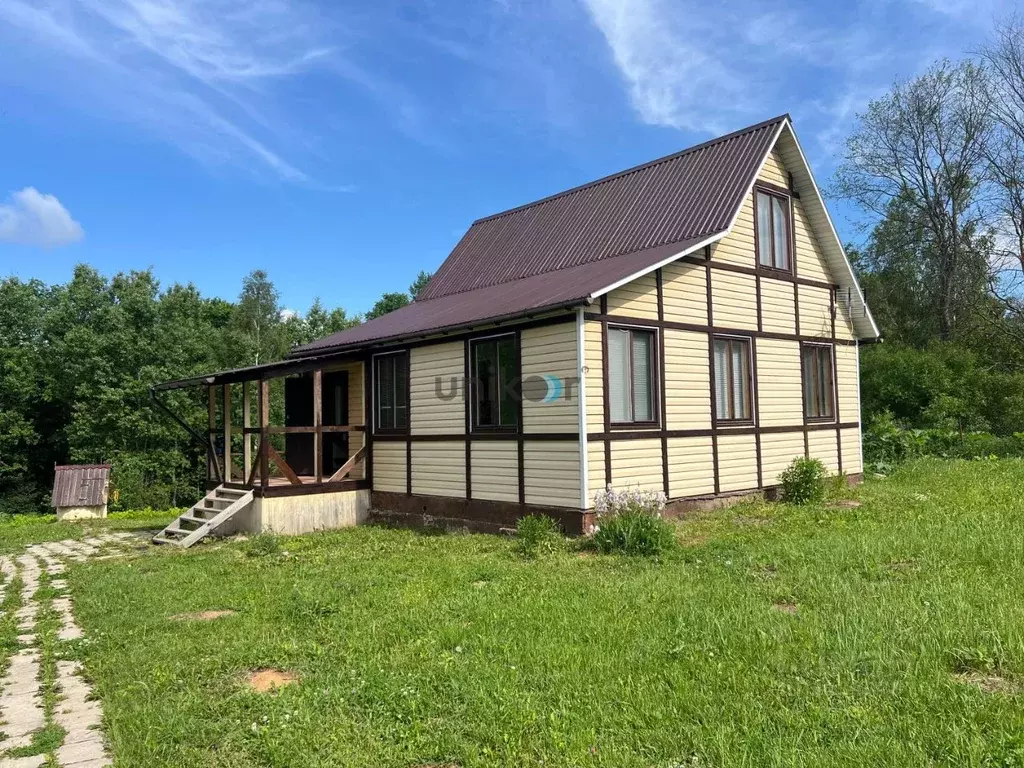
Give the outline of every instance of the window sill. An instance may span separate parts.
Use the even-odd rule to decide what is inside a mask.
[[[717,427],[726,429],[734,427],[752,427],[756,426],[753,420],[733,420],[719,419],[715,422]]]

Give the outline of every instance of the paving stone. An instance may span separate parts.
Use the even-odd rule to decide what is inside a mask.
[[[37,755],[37,756],[14,758],[0,758],[0,768],[38,768],[45,764],[46,755]]]
[[[55,579],[50,582],[50,586],[54,589],[59,590],[63,590],[67,588],[67,581],[64,579]]]

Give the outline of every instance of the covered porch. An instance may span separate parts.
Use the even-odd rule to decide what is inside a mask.
[[[307,359],[267,364],[217,373],[197,378],[168,382],[153,387],[152,402],[184,427],[206,450],[206,490],[218,488],[253,492],[255,498],[369,489],[370,481],[366,420],[367,367],[362,357]],[[161,393],[191,387],[206,388],[207,422],[205,432],[187,423],[161,399]]]

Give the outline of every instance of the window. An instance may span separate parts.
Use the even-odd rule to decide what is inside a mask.
[[[376,390],[376,429],[380,431],[404,431],[408,429],[408,368],[409,362],[408,351],[393,354],[381,355],[374,357],[374,375]]]
[[[760,265],[772,269],[791,271],[790,246],[791,241],[789,225],[789,198],[759,190],[755,193],[757,212],[757,247]]]
[[[473,390],[472,409],[473,427],[477,429],[512,430],[518,427],[520,405],[517,350],[514,335],[471,341],[471,379]]]
[[[716,404],[716,416],[718,421],[748,422],[752,420],[752,393],[750,343],[749,339],[726,337],[716,337],[714,341],[714,361]]]
[[[832,346],[804,344],[802,351],[802,358],[805,416],[811,420],[830,420],[834,418],[834,392],[832,350]]]
[[[654,331],[614,327],[608,329],[610,419],[614,424],[654,423],[656,419],[654,404],[655,336]]]

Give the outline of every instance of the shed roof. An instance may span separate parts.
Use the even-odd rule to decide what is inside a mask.
[[[111,464],[93,464],[91,465],[60,465],[55,467],[55,476],[51,506],[56,507],[91,506],[101,506],[107,503],[107,491]]]

